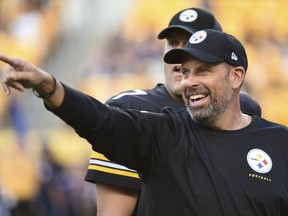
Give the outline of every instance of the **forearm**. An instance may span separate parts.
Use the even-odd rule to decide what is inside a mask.
[[[59,85],[57,90],[50,98],[46,99],[44,99],[45,104],[46,104],[52,109],[58,108],[62,103],[64,98],[65,92],[65,91],[61,83],[59,81],[58,84]]]
[[[52,76],[51,76],[48,78],[38,86],[33,89],[33,93],[38,97],[42,98],[44,100],[45,104],[49,106],[51,109],[55,109],[59,107],[62,103],[65,95],[65,91],[63,85]]]

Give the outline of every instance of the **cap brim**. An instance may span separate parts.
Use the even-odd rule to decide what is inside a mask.
[[[164,29],[159,33],[158,38],[159,39],[163,39],[167,38],[167,35],[169,35],[171,31],[178,29],[181,29],[186,31],[191,34],[194,34],[192,33],[196,32],[196,30],[190,27],[178,25],[172,25]]]
[[[181,64],[183,60],[183,56],[188,54],[202,61],[211,63],[224,62],[225,60],[209,53],[205,51],[199,49],[191,48],[177,48],[169,51],[164,55],[164,62],[168,63],[169,64]]]

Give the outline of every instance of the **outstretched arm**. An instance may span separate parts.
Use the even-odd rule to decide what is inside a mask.
[[[15,89],[22,92],[26,89],[31,88],[33,89],[34,93],[43,98],[46,104],[53,109],[59,107],[63,100],[65,93],[64,89],[61,83],[56,81],[51,74],[46,72],[34,65],[30,63],[20,59],[12,58],[2,54],[0,54],[0,60],[5,63],[9,65],[8,69],[4,73],[2,80],[3,89],[7,95],[11,95],[11,88]]]
[[[32,64],[23,60],[13,58],[0,54],[0,61],[7,63],[10,67],[4,74],[2,82],[5,91],[7,95],[11,94],[11,88],[21,91],[30,88],[34,89],[34,94],[42,96],[50,111],[72,127],[79,136],[87,140],[92,146],[94,150],[102,153],[109,159],[132,169],[139,171],[143,171],[144,167],[154,167],[154,164],[147,165],[146,162],[150,163],[151,161],[157,164],[163,159],[160,156],[164,155],[174,147],[175,133],[178,131],[179,125],[177,114],[168,110],[162,113],[150,113],[133,110],[123,110],[116,108],[106,106],[98,100],[58,82],[54,79],[52,75],[46,72]],[[161,131],[167,131],[167,134],[161,133]],[[150,169],[145,172],[150,172]],[[160,144],[165,143],[165,145]]]

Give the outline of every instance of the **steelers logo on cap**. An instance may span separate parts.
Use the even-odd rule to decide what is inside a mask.
[[[207,36],[207,32],[203,30],[195,32],[190,38],[189,41],[191,44],[197,44],[203,41],[204,41]]]
[[[189,9],[184,11],[179,15],[179,19],[183,22],[192,22],[197,19],[198,15],[198,14],[195,10]]]
[[[270,157],[267,153],[260,149],[253,149],[249,151],[247,155],[247,161],[250,167],[255,171],[259,173],[268,173],[272,168],[272,161]]]

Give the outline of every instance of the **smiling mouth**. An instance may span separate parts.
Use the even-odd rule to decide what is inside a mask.
[[[200,100],[206,97],[206,95],[202,94],[198,94],[196,95],[192,95],[189,97],[192,102],[195,102]]]

